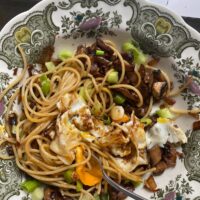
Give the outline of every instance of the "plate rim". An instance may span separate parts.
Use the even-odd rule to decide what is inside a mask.
[[[10,30],[11,32],[16,22],[20,22],[30,13],[40,11],[44,9],[46,4],[47,5],[51,3],[55,3],[59,1],[57,0],[54,1],[50,0],[41,0],[41,1],[35,4],[34,6],[27,10],[18,14],[14,17],[9,20],[2,28],[0,31],[0,49],[1,47],[1,43],[6,35],[9,35],[13,32],[9,33]],[[199,40],[200,42],[200,33],[195,29],[184,21],[184,19],[179,15],[175,13],[176,12],[163,5],[153,2],[151,2],[147,0],[136,0],[142,5],[152,6],[166,12],[173,16],[177,21],[178,22],[185,26],[188,30],[193,36],[195,38]],[[98,2],[104,2],[101,0],[95,0]]]

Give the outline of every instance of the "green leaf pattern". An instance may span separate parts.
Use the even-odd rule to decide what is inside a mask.
[[[183,178],[181,174],[176,176],[175,180],[170,180],[168,184],[169,185],[166,185],[164,189],[160,189],[150,197],[151,199],[158,200],[163,200],[167,194],[171,192],[175,192],[176,193],[176,197],[182,196],[182,197],[189,194],[192,194],[193,190],[194,191],[192,187],[190,185],[189,181],[188,181],[184,178]],[[190,200],[192,199],[188,198],[186,199]]]

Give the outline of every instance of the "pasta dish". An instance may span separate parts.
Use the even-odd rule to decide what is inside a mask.
[[[143,182],[146,188],[155,192],[157,187],[153,176],[163,173],[167,168],[175,166],[177,157],[183,155],[176,151],[176,147],[188,141],[183,130],[174,123],[177,116],[181,114],[192,114],[199,113],[199,110],[178,110],[171,106],[175,103],[172,97],[177,95],[190,84],[190,79],[177,90],[173,89],[173,85],[166,73],[155,66],[157,59],[150,59],[136,46],[130,42],[123,44],[121,53],[112,41],[97,38],[94,44],[88,45],[79,45],[74,53],[67,51],[60,52],[58,59],[53,59],[39,66],[39,70],[28,64],[22,47],[18,47],[23,59],[24,67],[18,78],[7,87],[0,95],[1,100],[8,91],[19,85],[8,102],[7,109],[4,115],[5,127],[7,135],[1,139],[1,145],[7,145],[11,147],[13,154],[1,155],[2,160],[15,158],[17,166],[30,177],[26,182],[22,183],[21,187],[31,193],[36,188],[41,187],[44,192],[41,199],[52,199],[52,191],[54,191],[55,199],[108,199],[110,189],[107,183],[103,178],[100,166],[93,156],[94,155],[101,160],[104,170],[112,179],[126,187],[131,185],[132,189]],[[160,104],[156,111],[152,113],[154,103]],[[150,173],[149,179],[143,177]],[[18,110],[14,108],[16,103]],[[117,199],[115,196],[110,199]]]

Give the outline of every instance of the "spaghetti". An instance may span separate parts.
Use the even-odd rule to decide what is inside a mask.
[[[102,121],[104,116],[109,116],[116,104],[113,94],[120,90],[125,96],[126,92],[134,96],[135,100],[133,108],[137,108],[147,106],[146,112],[142,117],[148,117],[152,109],[153,103],[155,98],[152,94],[147,100],[143,93],[143,78],[140,69],[133,68],[133,72],[137,78],[134,84],[126,83],[127,67],[130,63],[124,59],[122,55],[111,41],[105,40],[104,45],[112,52],[112,57],[116,59],[120,66],[119,73],[119,77],[115,83],[109,84],[107,79],[115,69],[110,64],[108,70],[104,72],[104,75],[98,77],[92,73],[95,58],[85,52],[78,53],[73,57],[67,59],[60,63],[51,70],[38,74],[29,77],[23,81],[28,67],[24,52],[20,46],[18,47],[24,62],[24,67],[20,76],[4,90],[0,96],[1,101],[4,95],[17,84],[21,83],[21,88],[17,90],[10,99],[5,116],[5,124],[8,137],[1,141],[0,145],[8,142],[12,145],[17,166],[23,171],[35,179],[52,186],[58,187],[63,195],[76,199],[84,199],[85,195],[93,199],[95,191],[99,194],[103,187],[107,188],[107,183],[103,182],[101,172],[99,172],[99,176],[95,177],[94,172],[98,173],[99,168],[92,158],[92,154],[96,154],[102,161],[104,168],[111,177],[121,182],[128,179],[129,181],[138,182],[142,181],[142,175],[154,171],[155,167],[148,169],[143,169],[139,167],[139,161],[141,152],[146,152],[146,149],[140,149],[136,137],[136,133],[139,126],[143,131],[144,127],[137,117],[131,117],[128,113],[120,119],[113,118],[113,123],[104,125]],[[21,102],[22,112],[18,117],[18,121],[15,129],[16,133],[12,134],[12,128],[8,122],[14,101],[16,100],[18,96],[21,96]],[[161,77],[167,84],[165,96],[172,96],[178,93],[170,93],[170,82],[167,74],[161,71]],[[66,182],[63,174],[69,169],[73,169],[77,177],[71,182]],[[72,106],[74,102],[80,101],[80,94],[84,91],[81,102],[85,105],[75,113],[72,112]],[[124,170],[120,164],[118,164],[128,157],[132,163],[131,170]],[[91,188],[84,187],[77,193],[76,181],[80,179],[83,184]],[[182,113],[198,113],[200,110],[186,111],[182,111],[171,108],[171,112]],[[130,126],[121,124],[128,121],[136,124]],[[144,69],[156,70],[158,69],[145,65]],[[13,157],[1,156],[2,159],[9,159]],[[87,180],[84,179],[84,173],[88,174]],[[87,122],[80,122],[82,116]],[[128,152],[122,152],[121,145]],[[144,157],[143,165],[148,164]],[[86,127],[80,125],[82,123],[86,123]],[[44,88],[49,91],[45,94]],[[108,145],[104,140],[108,139]],[[102,66],[105,61],[101,60]],[[80,114],[85,110],[83,116]],[[89,127],[90,119],[92,125]],[[108,148],[113,148],[112,152]],[[105,130],[98,127],[102,126]],[[42,86],[47,84],[46,88]],[[114,134],[109,136],[110,132]],[[113,142],[115,146],[110,145]],[[75,124],[79,120],[79,124]]]

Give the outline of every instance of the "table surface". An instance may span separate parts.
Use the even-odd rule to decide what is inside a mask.
[[[33,6],[38,2],[41,0],[0,0],[0,29],[11,19],[18,14],[25,11],[29,9]],[[197,18],[183,17],[184,19],[187,23],[198,31],[200,32],[200,18]],[[156,0],[158,3],[158,1],[162,1],[160,0]],[[189,1],[192,3],[193,0]],[[181,0],[177,0],[175,1],[179,1]],[[151,0],[154,1],[156,1],[155,0]],[[168,1],[170,0],[166,0]]]

